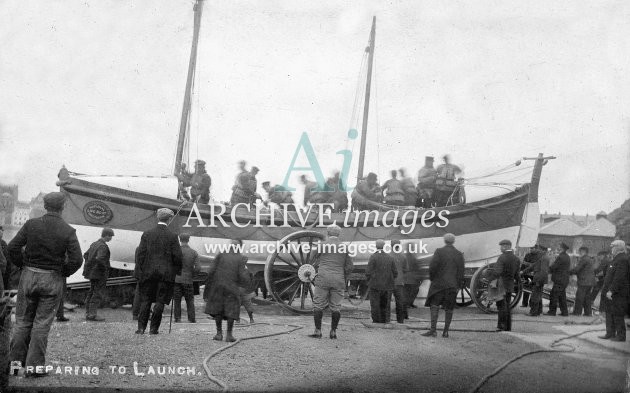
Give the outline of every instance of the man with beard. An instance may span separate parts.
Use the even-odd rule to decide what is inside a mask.
[[[606,297],[607,301],[606,314],[606,335],[599,338],[612,340],[613,341],[626,342],[626,327],[624,317],[627,311],[628,303],[628,299],[630,295],[630,276],[629,278],[630,261],[626,248],[625,242],[621,240],[616,240],[611,243],[612,267],[608,269],[602,291],[602,295]]]
[[[428,337],[436,337],[437,333],[436,328],[439,314],[439,310],[441,306],[445,308],[445,322],[442,336],[447,338],[451,322],[456,301],[457,292],[458,288],[463,288],[465,284],[464,273],[464,261],[463,254],[454,247],[455,237],[452,233],[446,233],[444,237],[445,246],[435,250],[430,266],[430,277],[431,283],[426,301],[425,306],[430,307],[431,323],[430,330],[422,335]]]
[[[138,328],[135,334],[144,334],[148,323],[152,303],[155,303],[152,314],[149,334],[158,334],[159,329],[165,304],[169,304],[173,294],[175,276],[181,274],[182,264],[182,252],[177,235],[168,229],[169,220],[175,215],[170,209],[162,208],[157,211],[158,225],[154,228],[143,233],[137,253],[136,266],[139,279],[139,288],[141,305],[138,320]]]

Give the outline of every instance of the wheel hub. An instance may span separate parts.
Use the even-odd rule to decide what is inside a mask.
[[[314,266],[309,264],[304,264],[299,267],[298,271],[298,275],[299,279],[303,282],[312,282],[316,274],[316,272]]]

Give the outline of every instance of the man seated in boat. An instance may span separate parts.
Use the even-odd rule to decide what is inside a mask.
[[[272,202],[280,206],[283,204],[288,204],[288,210],[294,210],[295,208],[294,202],[292,197],[292,193],[280,185],[276,185],[271,188],[269,180],[262,183],[263,189],[267,192],[268,198],[265,202],[265,206]]]
[[[412,179],[406,175],[406,171],[403,167],[398,170],[399,173],[405,198],[404,206],[415,206],[417,198],[417,194],[416,187]]]
[[[352,204],[354,210],[373,210],[379,207],[375,204],[382,203],[382,198],[381,189],[377,181],[377,174],[370,172],[365,179],[359,181],[352,193]]]
[[[233,190],[230,202],[233,206],[239,203],[243,203],[251,205],[258,199],[263,199],[256,191],[257,187],[257,181],[256,176],[259,171],[259,167],[253,166],[249,172],[241,172],[237,177],[234,185],[231,190]]]
[[[405,203],[405,194],[403,188],[402,182],[396,178],[398,174],[396,170],[390,170],[391,178],[385,182],[382,188],[382,194],[384,198],[385,203],[389,205],[403,206]]]
[[[433,165],[434,161],[434,158],[430,156],[425,156],[425,166],[419,170],[418,174],[417,195],[417,199],[416,206],[418,207],[429,208],[433,206],[435,191],[437,175],[437,172]]]
[[[301,182],[305,185],[303,204],[306,205],[309,203],[318,205],[319,204],[328,203],[332,203],[333,194],[332,190],[334,189],[329,182],[331,183],[335,180],[329,180],[325,183],[323,188],[320,188],[317,182],[311,181],[304,175],[301,175],[300,178]]]
[[[444,164],[437,167],[437,177],[435,185],[435,199],[437,203],[437,206],[446,206],[457,187],[457,177],[463,171],[457,166],[450,163],[450,156],[446,154],[443,158]]]

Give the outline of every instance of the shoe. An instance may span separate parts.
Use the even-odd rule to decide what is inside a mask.
[[[530,313],[532,312],[525,314],[526,316],[535,317],[539,316],[541,314]]]
[[[442,335],[443,338],[448,338],[449,336],[449,335],[448,331],[444,331]]]
[[[175,319],[174,322],[177,323],[181,323],[181,320],[179,319]]]
[[[159,333],[158,330],[150,330],[149,333],[151,335],[157,335]]]
[[[331,330],[329,335],[330,339],[337,339],[336,330]]]
[[[190,323],[196,323],[196,320],[194,319],[187,321]]]
[[[528,305],[522,305],[519,307],[524,308],[528,307]]]
[[[226,340],[224,341],[229,342],[235,342],[236,340],[236,338],[232,336],[232,333],[230,332],[229,331],[226,335]]]
[[[253,318],[250,318],[250,322],[249,320],[250,324],[254,324],[255,322]]]
[[[308,337],[314,338],[318,338],[321,339],[322,337],[322,335],[321,330],[317,329],[316,329],[313,334],[309,335]]]
[[[437,337],[437,332],[434,330],[430,330],[422,334],[421,335],[421,336],[428,337]]]
[[[59,322],[66,322],[70,320],[64,316],[62,317],[58,317],[55,319]]]
[[[610,339],[610,341],[619,342],[625,342],[626,340],[626,338],[625,337],[617,336],[615,337]]]
[[[105,318],[101,318],[97,317],[89,318],[86,317],[86,321],[95,322],[100,322],[105,321]]]
[[[551,313],[553,312],[548,312],[546,313],[545,314],[545,315],[554,316],[556,316],[556,313],[555,312]]]
[[[135,331],[135,334],[145,334],[145,330],[144,330],[139,329]]]
[[[563,317],[567,317],[570,315],[567,313],[565,314],[561,314],[559,315]]]
[[[611,339],[615,337],[614,335],[607,334],[604,336],[598,336],[598,338],[608,340],[606,339]]]
[[[213,338],[213,340],[218,341],[223,341],[223,334],[219,332],[219,333],[216,334]]]
[[[418,307],[412,304],[408,306],[411,308],[415,308],[414,309]]]

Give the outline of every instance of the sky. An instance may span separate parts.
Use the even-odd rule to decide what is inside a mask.
[[[630,4],[626,1],[440,1],[205,1],[191,118],[191,157],[204,159],[213,182],[211,193],[216,200],[228,200],[239,159],[260,167],[259,181],[282,182],[303,132],[307,133],[326,177],[341,166],[340,149],[353,151],[351,179],[355,179],[360,142],[347,140],[348,128],[360,128],[362,97],[356,98],[363,88],[365,73],[362,63],[372,20],[376,16],[376,47],[365,167],[385,182],[391,169],[404,167],[414,175],[429,154],[438,158],[448,152],[468,177],[479,176],[540,152],[558,157],[544,167],[540,191],[540,211],[582,214],[613,210],[630,197],[630,21]],[[166,175],[172,173],[193,27],[192,0],[49,0],[1,0],[0,13],[0,183],[18,183],[21,201],[55,189],[56,174],[63,164],[73,172],[91,174]],[[299,187],[295,173],[289,185]],[[526,174],[511,181],[528,181]],[[302,153],[298,165],[306,163]]]

